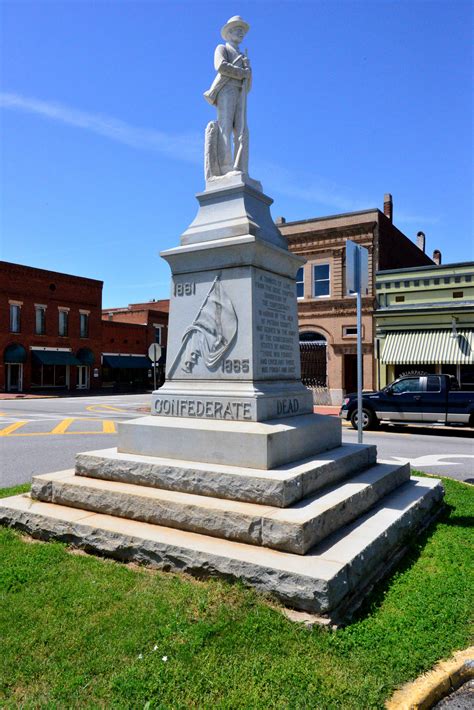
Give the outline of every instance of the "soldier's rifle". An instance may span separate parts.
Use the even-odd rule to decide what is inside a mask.
[[[249,79],[245,78],[242,83],[242,87],[241,116],[241,133],[239,136],[239,144],[237,152],[235,157],[234,164],[234,169],[239,171],[239,165],[241,158],[243,150],[243,146],[244,136],[246,125],[246,110],[247,96],[248,90],[247,88]],[[243,57],[244,61],[244,67],[247,68],[247,58],[248,60],[247,48]]]

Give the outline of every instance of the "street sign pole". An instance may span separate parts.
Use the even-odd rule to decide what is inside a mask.
[[[350,295],[356,295],[357,346],[357,414],[358,444],[363,442],[362,403],[363,364],[362,343],[362,294],[367,294],[368,282],[368,250],[365,248],[356,244],[350,240],[346,240],[346,292]]]
[[[158,389],[157,388],[156,369],[157,364],[156,357],[156,348],[154,351],[153,372],[154,370],[154,390]]]
[[[362,320],[361,297],[361,261],[360,246],[357,251],[357,264],[356,268],[357,272],[356,314],[357,322],[357,396],[358,418],[358,442],[359,444],[363,443],[362,414],[362,385],[363,377],[362,342]]]

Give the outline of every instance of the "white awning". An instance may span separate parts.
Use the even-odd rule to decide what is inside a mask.
[[[474,364],[474,334],[472,330],[458,330],[457,336],[453,336],[452,329],[447,330],[437,330],[388,332],[384,342],[381,358],[381,362],[387,364]]]

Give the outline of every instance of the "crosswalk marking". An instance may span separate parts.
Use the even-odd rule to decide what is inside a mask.
[[[28,423],[27,421],[17,421],[0,430],[0,436],[7,436],[24,425]]]
[[[64,434],[68,428],[75,420],[74,418],[67,418],[62,421],[50,432],[48,433],[53,434]]]

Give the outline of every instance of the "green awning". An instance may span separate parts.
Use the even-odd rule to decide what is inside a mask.
[[[81,362],[82,365],[92,366],[94,362],[94,355],[92,351],[88,348],[80,348],[76,355],[77,359]]]
[[[137,369],[149,369],[151,366],[150,360],[145,356],[117,355],[103,355],[103,365],[107,367],[114,368]]]
[[[5,349],[4,354],[4,363],[25,363],[27,358],[27,354],[26,350],[22,345],[18,344],[11,344]]]
[[[71,352],[63,351],[33,350],[32,353],[34,360],[41,365],[81,365],[81,363]]]
[[[384,342],[381,358],[381,362],[387,364],[474,364],[474,334],[472,330],[458,330],[455,336],[450,328],[449,330],[432,330],[396,332],[388,332]]]

